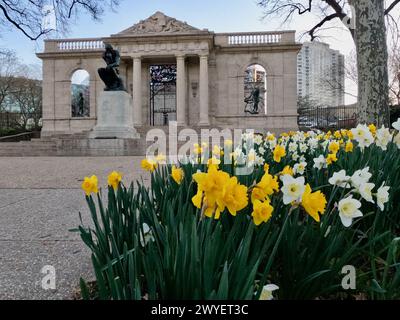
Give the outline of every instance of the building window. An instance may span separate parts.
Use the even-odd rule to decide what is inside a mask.
[[[250,104],[250,110],[257,110],[261,114],[267,114],[267,86],[266,71],[264,67],[258,64],[253,64],[248,66],[245,72],[244,85],[244,91],[246,106],[247,109]]]
[[[90,77],[89,73],[85,70],[78,70],[73,73],[71,80],[71,115],[73,118],[84,117],[90,117]]]

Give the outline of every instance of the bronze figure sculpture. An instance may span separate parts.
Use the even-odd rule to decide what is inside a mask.
[[[125,90],[122,80],[119,75],[119,71],[118,68],[120,64],[120,55],[118,50],[114,50],[110,44],[105,44],[105,51],[103,54],[103,59],[106,63],[106,68],[99,68],[98,73],[100,77],[106,85],[104,91],[121,91]]]
[[[260,96],[260,89],[257,87],[255,87],[252,91],[249,96],[245,98],[244,102],[246,102],[245,109],[244,111],[251,114],[257,114],[259,113],[258,108],[259,110]]]

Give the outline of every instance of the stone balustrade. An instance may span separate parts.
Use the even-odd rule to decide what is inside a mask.
[[[72,39],[50,40],[45,40],[45,52],[61,52],[88,51],[103,50],[104,44],[102,40],[98,38],[84,38],[80,39]]]
[[[295,44],[295,31],[278,31],[276,32],[256,32],[226,33],[222,33],[216,34],[215,43],[222,46],[251,46],[258,45]]]

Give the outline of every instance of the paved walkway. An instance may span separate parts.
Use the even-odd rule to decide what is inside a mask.
[[[90,220],[83,192],[79,187],[84,176],[96,174],[102,187],[106,186],[108,173],[115,169],[123,173],[125,183],[141,177],[147,183],[149,176],[140,169],[140,157],[106,157],[102,158],[54,157],[26,157],[22,158],[0,157],[0,299],[70,299],[79,284],[79,278],[92,279],[90,254],[80,239],[79,235],[68,231],[79,224],[78,212],[82,212],[83,220],[88,224]],[[56,290],[44,290],[41,285],[44,275],[40,272],[45,265],[54,266],[56,274]]]

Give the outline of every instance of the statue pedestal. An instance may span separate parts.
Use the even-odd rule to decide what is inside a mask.
[[[105,91],[100,94],[99,101],[97,105],[97,123],[90,134],[88,138],[105,138],[128,139],[137,139],[141,137],[133,126],[132,104],[130,95],[124,91]]]

